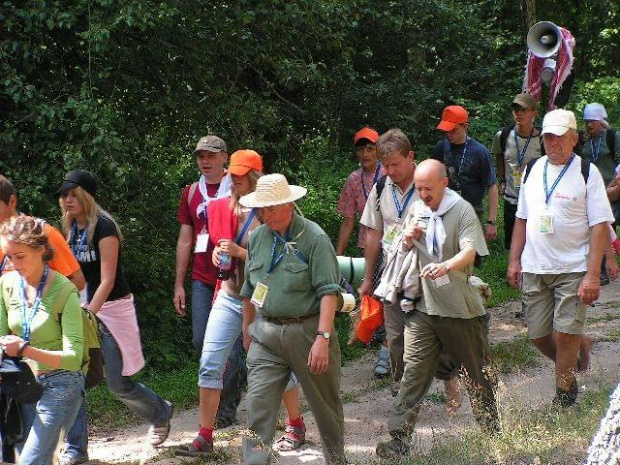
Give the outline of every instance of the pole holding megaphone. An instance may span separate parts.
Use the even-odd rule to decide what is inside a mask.
[[[531,27],[527,35],[528,57],[523,88],[525,92],[530,93],[536,100],[540,101],[543,88],[543,84],[550,87],[549,96],[549,109],[556,108],[558,93],[571,73],[573,61],[573,50],[575,46],[575,40],[569,31],[549,21],[540,21]],[[562,92],[570,91],[570,86]],[[563,100],[568,101],[568,96]],[[572,84],[572,79],[568,82]]]

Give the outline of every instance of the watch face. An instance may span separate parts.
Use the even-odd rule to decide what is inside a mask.
[[[329,332],[318,332],[317,335],[319,335],[326,339],[329,339],[330,337],[331,336]]]

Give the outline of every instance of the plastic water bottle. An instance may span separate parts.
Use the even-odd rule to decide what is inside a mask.
[[[224,281],[230,278],[232,262],[231,258],[229,254],[221,251],[220,256],[220,260],[217,272],[217,279]]]

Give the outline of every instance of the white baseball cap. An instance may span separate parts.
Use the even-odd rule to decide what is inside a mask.
[[[574,112],[562,109],[557,109],[549,112],[544,116],[542,127],[542,134],[553,134],[557,136],[562,136],[570,129],[577,130],[577,125]]]

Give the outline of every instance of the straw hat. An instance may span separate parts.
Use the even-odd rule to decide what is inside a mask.
[[[289,185],[287,180],[284,175],[275,173],[263,176],[258,179],[255,191],[240,198],[239,203],[245,207],[254,208],[258,208],[286,204],[294,201],[306,195],[307,189],[303,187],[294,185]]]

